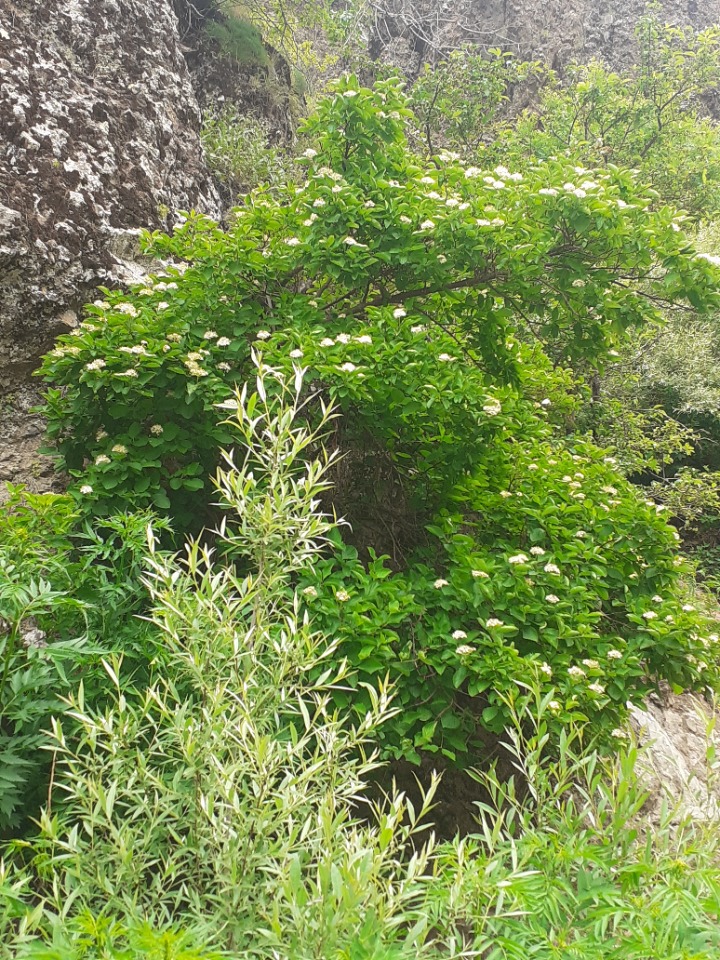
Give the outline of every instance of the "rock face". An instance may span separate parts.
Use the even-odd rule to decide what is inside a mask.
[[[563,0],[469,0],[478,29],[489,31],[483,44],[512,50],[521,56],[541,59],[559,69],[572,59],[586,60],[598,56],[613,67],[622,67],[632,62],[635,56],[634,30],[646,7],[646,0],[577,0],[573,4]],[[720,0],[661,0],[659,15],[664,21],[677,25],[704,29],[720,22]]]
[[[22,479],[35,487],[42,486],[45,468],[33,461],[40,424],[25,413],[34,399],[27,375],[55,336],[75,324],[79,309],[99,285],[112,285],[140,274],[135,247],[139,227],[166,227],[172,210],[195,208],[217,215],[219,199],[204,162],[199,136],[200,115],[179,40],[177,20],[170,0],[0,0],[0,253],[0,479]]]
[[[634,707],[631,712],[632,725],[645,749],[640,761],[641,777],[650,795],[642,814],[652,822],[659,820],[664,801],[670,810],[677,807],[679,813],[690,816],[695,820],[717,818],[720,814],[720,797],[718,793],[718,778],[720,771],[717,759],[709,755],[708,748],[712,748],[720,757],[720,732],[711,720],[712,712],[710,705],[693,694],[669,695],[662,699],[650,698],[643,710]]]
[[[373,57],[399,62],[412,74],[425,61],[431,62],[440,53],[469,42],[484,49],[497,48],[512,52],[521,59],[538,59],[560,71],[573,58],[584,62],[596,56],[615,68],[627,66],[636,59],[635,27],[646,9],[646,0],[545,0],[456,0],[452,3],[443,3],[438,0],[386,0],[378,4],[370,39],[370,50]],[[720,22],[720,0],[660,0],[659,18],[675,25],[704,29]]]

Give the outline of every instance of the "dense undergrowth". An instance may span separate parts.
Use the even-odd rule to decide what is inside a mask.
[[[652,826],[643,822],[642,760],[626,723],[628,707],[660,685],[709,692],[717,688],[720,650],[711,598],[694,596],[697,561],[678,552],[720,512],[712,474],[697,462],[714,430],[711,375],[670,379],[662,343],[685,357],[703,329],[703,371],[711,371],[720,280],[711,222],[716,212],[716,127],[690,109],[720,77],[717,36],[663,31],[652,18],[642,22],[643,55],[637,73],[619,78],[595,63],[559,84],[536,67],[461,51],[406,91],[395,77],[365,87],[352,75],[333,85],[304,126],[301,156],[237,156],[242,137],[230,114],[205,134],[232,182],[269,181],[243,196],[226,226],[186,213],[173,234],[145,238],[158,268],[132,290],[105,290],[73,334],[62,337],[43,362],[50,441],[70,484],[64,495],[33,495],[14,487],[0,524],[0,826],[6,841],[0,869],[0,956],[67,960],[229,957],[376,960],[441,956],[553,960],[708,960],[718,954],[720,828],[712,796],[696,822],[671,803]],[[477,781],[477,831],[442,843],[432,834],[432,806],[444,784],[431,777],[419,805],[394,787],[386,797],[377,788],[379,765],[402,760],[428,768],[428,757]],[[510,89],[542,77],[534,110],[508,121]],[[716,757],[708,746],[708,791],[715,787]]]

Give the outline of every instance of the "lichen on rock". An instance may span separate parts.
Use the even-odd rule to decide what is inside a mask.
[[[0,0],[0,205],[0,398],[6,430],[0,442],[0,479],[23,479],[23,457],[18,458],[17,430],[32,447],[27,432],[40,427],[24,410],[28,371],[57,334],[67,329],[68,310],[77,313],[99,285],[116,285],[136,276],[132,251],[140,227],[167,227],[174,211],[193,208],[218,216],[219,198],[205,163],[199,137],[200,115],[188,69],[182,53],[172,0],[26,0],[21,4]],[[16,431],[12,429],[12,404],[18,403]]]

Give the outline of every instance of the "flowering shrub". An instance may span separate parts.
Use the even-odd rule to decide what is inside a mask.
[[[716,676],[719,638],[678,591],[678,574],[683,568],[674,533],[665,523],[660,509],[642,499],[630,484],[612,475],[614,467],[591,445],[576,445],[572,454],[543,441],[516,448],[511,464],[502,450],[493,447],[474,476],[458,484],[452,495],[453,509],[441,511],[428,528],[428,544],[417,550],[405,569],[392,571],[385,557],[362,564],[354,548],[342,545],[301,582],[307,607],[321,628],[342,639],[341,650],[357,668],[351,692],[339,699],[363,713],[367,706],[362,684],[390,674],[403,710],[380,731],[389,754],[419,760],[419,751],[440,751],[453,761],[470,762],[482,751],[484,731],[500,732],[508,723],[507,699],[519,684],[532,682],[550,698],[549,712],[558,725],[587,720],[598,735],[620,738],[628,701],[639,702],[660,676],[679,687],[703,685]]]
[[[203,521],[220,447],[232,442],[219,406],[246,372],[253,344],[272,369],[292,375],[293,365],[305,366],[309,400],[333,398],[342,415],[336,438],[348,457],[335,478],[334,504],[352,523],[341,544],[303,583],[304,599],[324,628],[342,638],[341,651],[357,670],[352,700],[365,711],[361,682],[392,673],[403,710],[383,728],[388,750],[415,758],[421,749],[443,750],[450,758],[478,749],[482,727],[498,731],[505,722],[501,695],[530,674],[554,691],[552,708],[560,722],[582,714],[610,733],[630,700],[639,698],[660,676],[680,685],[702,683],[714,659],[706,632],[678,598],[673,534],[651,503],[645,505],[592,445],[568,445],[553,422],[555,411],[572,405],[559,357],[601,363],[627,329],[656,318],[659,303],[684,300],[701,309],[717,304],[718,265],[694,251],[670,209],[656,210],[630,174],[612,167],[592,172],[556,159],[519,170],[468,167],[447,153],[424,165],[408,151],[403,128],[410,115],[396,82],[363,89],[352,78],[341,83],[308,124],[307,182],[279,198],[251,195],[227,232],[201,216],[188,216],[172,237],[150,236],[147,248],[176,262],[127,295],[109,292],[45,359],[50,432],[82,510],[105,514],[129,503],[171,513],[178,531]]]

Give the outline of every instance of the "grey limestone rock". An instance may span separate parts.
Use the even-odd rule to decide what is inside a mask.
[[[177,209],[199,209],[218,216],[219,198],[204,161],[199,135],[200,113],[178,35],[178,23],[170,0],[0,0],[0,429],[0,479],[25,479],[35,486],[48,467],[38,466],[34,452],[41,421],[27,414],[33,391],[28,374],[56,335],[76,323],[75,316],[99,285],[115,285],[140,276],[141,268],[134,260],[139,227],[162,228]]]

